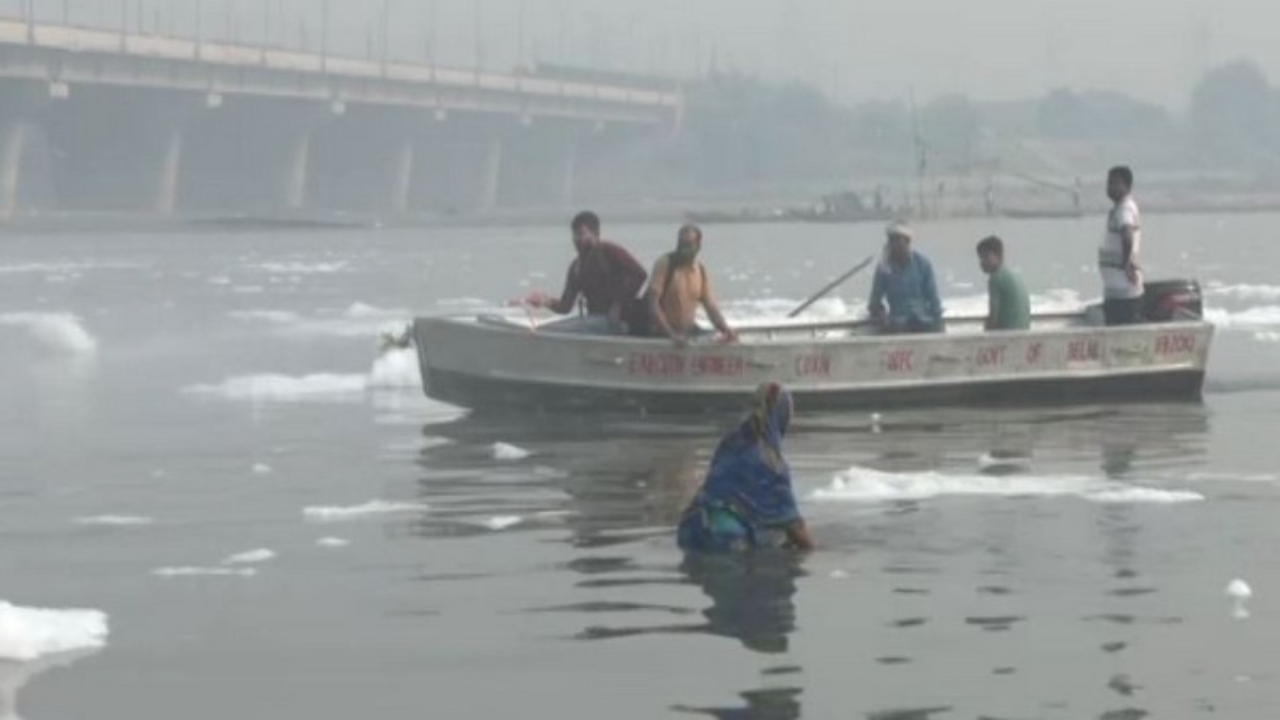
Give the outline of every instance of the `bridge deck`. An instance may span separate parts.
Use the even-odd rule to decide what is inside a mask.
[[[514,74],[452,68],[397,61],[386,62],[343,56],[330,56],[283,49],[191,40],[171,37],[130,35],[106,31],[0,19],[0,54],[0,77],[74,84],[128,85],[175,90],[235,93],[484,112],[503,112],[643,123],[671,122],[678,114],[682,99],[678,93]]]

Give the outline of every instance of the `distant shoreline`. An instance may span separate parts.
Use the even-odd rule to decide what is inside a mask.
[[[161,217],[138,213],[98,212],[21,213],[0,223],[0,237],[22,233],[101,232],[155,232],[228,233],[304,231],[324,232],[360,230],[469,228],[530,226],[541,227],[564,224],[574,211],[570,208],[531,208],[506,210],[482,215],[419,215],[385,219],[374,215],[303,213],[238,213]],[[741,224],[860,224],[884,222],[884,217],[896,215],[921,223],[959,219],[982,219],[1029,222],[1094,218],[1106,212],[1105,205],[1093,201],[1078,211],[1069,206],[1028,197],[994,207],[991,213],[970,198],[953,200],[947,207],[932,209],[926,216],[912,210],[895,213],[889,208],[862,217],[817,219],[782,213],[782,209],[804,208],[803,204],[746,200],[705,202],[658,201],[632,204],[585,203],[581,206],[594,208],[611,223],[682,223],[694,218],[711,227]],[[1280,193],[1207,195],[1193,201],[1157,192],[1139,196],[1143,212],[1148,215],[1217,215],[1280,214]]]

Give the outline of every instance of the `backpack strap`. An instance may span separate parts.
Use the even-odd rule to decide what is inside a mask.
[[[667,270],[662,289],[658,297],[658,303],[661,304],[667,293],[670,289],[674,276],[676,253],[672,252],[665,256],[667,263]],[[698,261],[698,267],[701,279],[702,285],[705,291],[706,283],[706,272],[705,265]]]

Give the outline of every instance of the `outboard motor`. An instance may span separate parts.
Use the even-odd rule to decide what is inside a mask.
[[[1202,297],[1201,288],[1196,280],[1172,280],[1150,281],[1145,283],[1145,292],[1143,298],[1143,314],[1146,321],[1155,323],[1202,319],[1203,315]]]

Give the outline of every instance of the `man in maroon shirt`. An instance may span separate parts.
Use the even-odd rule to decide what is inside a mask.
[[[588,318],[607,320],[608,329],[613,332],[623,332],[627,330],[626,324],[635,322],[644,312],[638,295],[647,278],[647,272],[628,251],[617,244],[600,239],[600,218],[593,212],[581,212],[572,221],[573,240],[578,256],[569,267],[563,292],[558,300],[543,293],[535,293],[527,299],[529,305],[548,309],[559,314],[568,314],[573,311],[580,296],[584,299]],[[583,325],[588,330],[599,326],[598,321]],[[643,329],[633,327],[632,332]]]

